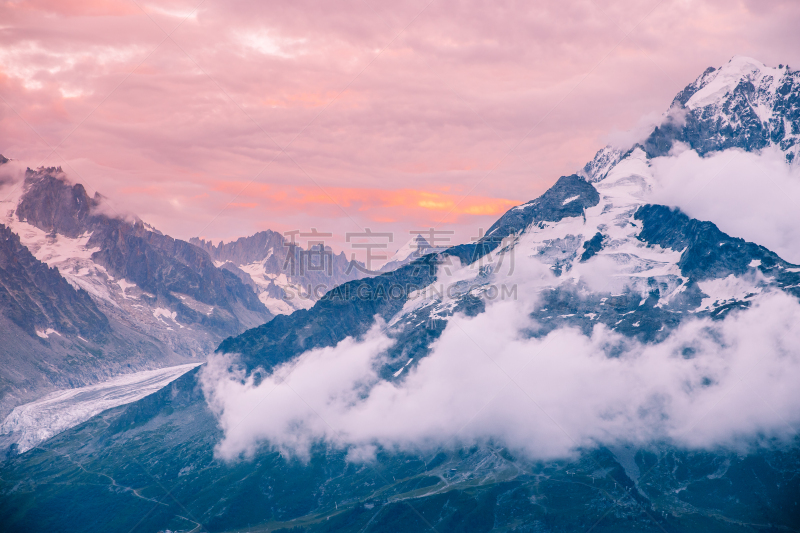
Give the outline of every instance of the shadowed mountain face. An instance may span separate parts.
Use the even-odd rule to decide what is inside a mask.
[[[28,171],[25,184],[28,188],[17,206],[16,214],[19,220],[27,222],[49,233],[58,233],[71,238],[76,238],[87,230],[92,222],[100,222],[97,218],[92,216],[92,212],[100,205],[101,197],[97,193],[94,198],[89,197],[84,187],[80,184],[72,185],[58,178],[62,172],[60,168],[43,169],[37,172]]]
[[[471,439],[460,431],[423,439],[416,446],[386,437],[397,422],[387,408],[374,423],[374,460],[359,460],[347,430],[337,426],[328,434],[331,396],[313,407],[311,417],[291,419],[281,436],[310,441],[307,457],[278,452],[264,433],[242,444],[240,457],[223,461],[219,443],[249,423],[261,429],[301,400],[290,378],[309,360],[309,350],[344,346],[355,352],[368,342],[375,323],[392,342],[369,362],[375,372],[344,391],[341,410],[359,416],[375,393],[396,394],[415,407],[405,433],[412,433],[465,389],[480,387],[480,378],[445,387],[467,367],[467,352],[485,344],[486,357],[502,366],[501,333],[496,329],[463,332],[477,341],[455,350],[460,358],[432,381],[445,393],[419,398],[420,376],[442,362],[442,347],[465,317],[482,318],[497,310],[494,290],[531,303],[507,319],[525,321],[509,342],[526,342],[569,331],[572,339],[602,338],[601,361],[619,365],[609,375],[592,375],[598,381],[629,373],[624,354],[634,349],[637,362],[663,346],[665,366],[648,367],[647,377],[680,367],[680,393],[692,398],[714,389],[731,371],[713,372],[694,344],[672,346],[668,340],[690,324],[702,325],[691,338],[725,348],[715,326],[745,315],[771,295],[794,306],[800,298],[800,269],[762,246],[726,234],[711,221],[695,220],[676,209],[648,201],[657,179],[650,160],[677,139],[704,153],[733,146],[749,151],[764,146],[760,132],[785,119],[785,134],[773,144],[791,161],[800,127],[794,126],[795,73],[736,57],[726,68],[707,71],[672,103],[685,114],[685,126],[673,111],[645,143],[625,150],[603,149],[579,174],[562,177],[541,197],[510,210],[493,225],[483,240],[419,258],[391,272],[338,285],[308,309],[284,315],[221,342],[217,351],[233,359],[222,378],[203,368],[187,373],[162,390],[135,403],[110,410],[5,463],[0,481],[4,530],[67,531],[113,529],[318,532],[325,531],[709,531],[796,530],[800,521],[800,443],[796,436],[778,437],[737,434],[739,446],[690,444],[656,431],[660,438],[615,438],[613,423],[607,436],[582,440],[559,460],[531,458],[524,454],[563,436],[563,426],[547,438],[525,440],[519,451],[491,432],[516,414],[503,412],[489,421],[488,437]],[[558,394],[574,386],[602,421],[616,421],[633,396],[605,408],[590,379],[577,385],[569,380],[581,367],[568,359],[569,372],[551,375],[554,367],[537,366]],[[631,415],[644,434],[650,420],[656,429],[671,426],[670,408],[679,398],[657,393]],[[236,261],[249,261],[278,244],[277,236],[263,233],[257,245],[213,248]],[[559,403],[547,403],[547,383],[519,389],[537,400],[523,404],[530,417]],[[217,402],[239,387],[246,388],[244,407],[230,415]],[[346,370],[333,365],[313,373],[313,383],[322,386]],[[780,345],[780,360],[786,371],[798,356],[794,347]],[[542,424],[534,421],[514,425],[505,436],[523,433]],[[703,429],[718,429],[725,420],[699,418]],[[758,347],[757,368],[766,364],[768,341]],[[523,362],[535,365],[545,356],[527,349]],[[631,394],[644,385],[636,379],[624,383]],[[524,364],[505,372],[521,380]],[[322,363],[336,351],[315,351]],[[270,402],[289,387],[288,400]],[[570,346],[554,346],[565,359]],[[749,120],[748,105],[761,124]],[[690,370],[703,370],[696,383]],[[704,434],[690,426],[690,437]],[[319,417],[323,431],[313,432]]]
[[[35,258],[20,242],[19,237],[4,225],[0,225],[0,290],[2,302],[0,311],[27,333],[32,336],[51,328],[64,333],[79,334],[93,340],[102,340],[110,331],[108,320],[97,307],[87,292],[73,287],[59,274],[57,269],[49,267]]]
[[[36,258],[20,241],[20,237],[0,223],[0,320],[4,338],[0,346],[0,414],[4,417],[14,405],[38,397],[49,389],[70,387],[105,379],[117,373],[153,364],[171,363],[179,360],[154,339],[143,335],[117,320],[115,315],[107,316],[87,291],[68,282],[55,267],[51,267]],[[56,242],[57,238],[53,235],[46,238]]]
[[[74,353],[90,356],[77,358],[71,362],[85,371],[93,366],[92,357],[86,350],[97,350],[101,347],[121,348],[119,340],[115,338],[107,317],[98,309],[88,293],[69,284],[56,270],[37,260],[20,242],[18,236],[0,223],[0,328],[3,332],[2,351],[0,355],[0,415],[5,416],[13,405],[31,396],[26,393],[47,385],[51,380],[68,385],[69,373],[59,376],[59,370]],[[83,349],[63,350],[62,335],[70,335],[78,339]],[[109,356],[113,359],[119,357],[117,353]]]

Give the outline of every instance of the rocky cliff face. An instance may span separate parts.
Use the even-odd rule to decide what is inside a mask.
[[[103,197],[90,198],[81,184],[71,185],[59,170],[51,168],[28,172],[25,179],[26,190],[20,200],[16,210],[18,220],[46,232],[74,239],[84,235],[88,236],[85,247],[95,250],[90,257],[92,262],[102,267],[115,278],[121,278],[133,283],[141,290],[168,301],[181,318],[190,323],[203,322],[218,329],[220,334],[232,334],[240,329],[268,319],[269,314],[250,289],[229,272],[217,268],[207,253],[186,242],[174,239],[148,228],[138,219],[125,220],[108,216],[99,210]],[[201,303],[222,310],[212,323],[190,306],[182,303],[176,294],[188,296]]]
[[[89,197],[84,187],[80,184],[72,185],[67,182],[61,168],[50,167],[34,171],[27,169],[24,186],[27,190],[20,200],[16,210],[16,215],[19,220],[30,224],[48,233],[57,233],[70,238],[76,238],[87,231],[92,224],[100,221],[100,217],[93,215],[100,204],[101,198],[98,193],[94,198]]]
[[[19,237],[4,225],[0,225],[0,328],[4,334],[0,346],[0,416],[5,417],[15,405],[35,399],[53,388],[69,388],[103,380],[121,372],[176,363],[183,360],[156,339],[142,334],[123,322],[114,314],[106,314],[87,291],[68,282],[55,267],[51,267],[34,257],[20,241]]]
[[[0,271],[2,302],[0,309],[2,313],[30,335],[34,335],[50,329],[65,333],[80,335],[90,339],[102,340],[109,332],[109,321],[97,307],[87,292],[73,287],[59,274],[57,269],[49,267],[37,259],[22,245],[18,236],[5,226],[0,224]]]

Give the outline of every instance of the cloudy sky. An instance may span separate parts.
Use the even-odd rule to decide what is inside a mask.
[[[454,239],[466,242],[510,207],[538,196],[561,175],[577,171],[601,146],[663,113],[676,93],[709,66],[720,66],[734,55],[750,55],[770,65],[800,65],[800,3],[792,0],[689,0],[482,2],[443,0],[338,0],[333,2],[279,1],[12,0],[0,2],[0,153],[30,166],[61,165],[71,178],[110,197],[119,211],[132,211],[173,237],[236,238],[264,229],[329,231],[334,248],[347,250],[345,232],[395,231],[394,248],[408,240],[410,230],[432,227],[456,231]]]

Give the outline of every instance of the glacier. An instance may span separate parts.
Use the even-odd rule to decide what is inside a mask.
[[[29,450],[53,436],[79,424],[108,409],[136,401],[162,388],[201,363],[192,363],[153,370],[148,370],[119,376],[98,384],[53,392],[35,401],[16,407],[6,418],[0,426],[0,449],[7,448],[15,444],[19,453]]]

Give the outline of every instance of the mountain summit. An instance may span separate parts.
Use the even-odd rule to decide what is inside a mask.
[[[447,247],[435,247],[426,239],[421,234],[417,234],[397,250],[395,254],[389,258],[387,262],[381,267],[380,272],[390,272],[425,255],[444,251]]]
[[[334,254],[330,248],[320,244],[313,244],[307,249],[278,233],[268,230],[227,243],[221,242],[217,245],[198,238],[191,238],[190,242],[206,251],[214,260],[217,267],[232,272],[255,290],[261,302],[274,314],[289,314],[298,309],[306,309],[336,285],[363,277],[364,268],[360,262],[347,259],[344,253]]]
[[[789,66],[769,67],[752,58],[737,56],[719,68],[710,67],[694,81],[676,95],[661,124],[656,127],[640,145],[649,158],[668,155],[676,142],[684,143],[701,155],[733,148],[739,148],[746,151],[756,151],[773,145],[784,152],[787,162],[793,162],[800,150],[800,72],[790,70]],[[609,147],[603,149],[580,171],[589,182],[601,180],[631,147]]]

